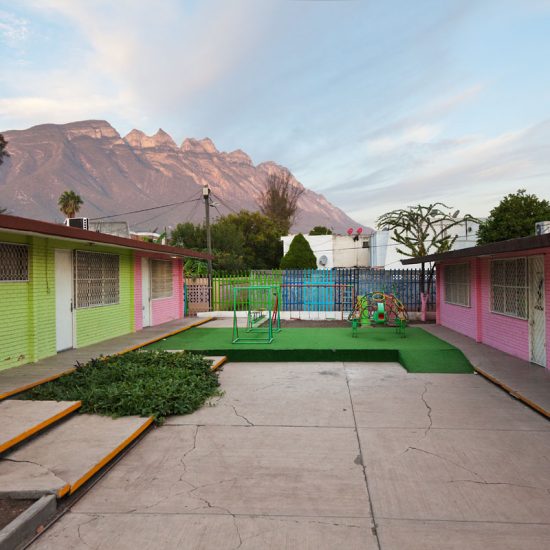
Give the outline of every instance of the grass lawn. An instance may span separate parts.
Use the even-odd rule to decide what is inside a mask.
[[[207,399],[220,393],[217,373],[211,371],[211,362],[194,353],[171,353],[160,351],[151,352],[132,352],[121,355],[95,359],[84,365],[78,365],[76,371],[50,382],[36,387],[18,396],[18,399],[68,401],[78,400],[83,401],[79,413],[93,413],[116,417],[135,415],[148,417],[153,416],[157,423],[161,423],[166,416],[190,413],[202,406]]]
[[[420,328],[413,327],[406,329],[406,338],[401,338],[392,327],[360,328],[357,338],[352,338],[351,328],[312,328],[282,329],[280,333],[276,334],[272,343],[232,344],[232,328],[195,328],[175,335],[150,345],[145,349],[199,351],[207,355],[226,355],[230,361],[385,361],[400,362],[409,372],[424,373],[472,373],[473,368],[462,352],[450,344],[432,335]]]

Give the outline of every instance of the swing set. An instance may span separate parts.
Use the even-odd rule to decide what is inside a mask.
[[[275,285],[256,285],[258,286],[234,287],[233,294],[234,309],[233,314],[233,331],[232,344],[271,343],[275,334],[281,331],[280,314],[280,287]],[[243,292],[247,306],[246,327],[239,327],[239,318],[237,314],[238,304],[242,303]]]

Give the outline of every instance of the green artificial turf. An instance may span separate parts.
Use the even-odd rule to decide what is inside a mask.
[[[283,329],[275,335],[272,343],[232,343],[232,328],[201,328],[197,327],[151,344],[144,349],[198,351],[207,355],[226,355],[230,361],[240,362],[285,361],[337,361],[400,362],[409,372],[422,373],[472,373],[473,368],[462,352],[450,344],[417,327],[407,328],[405,338],[400,337],[392,327],[359,328],[357,338],[353,338],[351,328],[311,328]]]

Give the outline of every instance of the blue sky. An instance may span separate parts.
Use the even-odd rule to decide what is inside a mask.
[[[363,224],[373,226],[377,216],[389,210],[414,204],[438,201],[482,217],[506,194],[522,187],[550,200],[550,0],[495,1],[243,0],[163,0],[156,2],[136,0],[21,0],[17,3],[0,0],[0,130],[19,129],[46,122],[61,123],[91,118],[108,120],[122,135],[136,127],[151,135],[161,126],[179,143],[186,137],[211,137],[220,150],[244,149],[256,163],[271,159],[288,167],[305,186],[319,192]]]

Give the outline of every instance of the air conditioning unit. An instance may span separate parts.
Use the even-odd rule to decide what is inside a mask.
[[[64,223],[67,226],[81,229],[88,230],[88,218],[67,218]]]
[[[544,221],[540,222],[535,223],[535,233],[538,237],[538,235],[550,234],[550,221]]]

